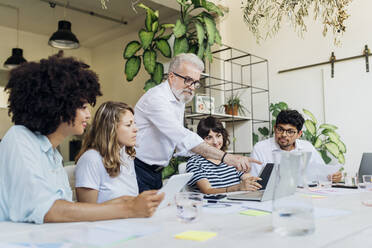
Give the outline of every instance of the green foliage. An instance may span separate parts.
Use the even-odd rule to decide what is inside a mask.
[[[312,143],[317,150],[320,154],[325,163],[328,164],[332,161],[330,155],[336,158],[341,165],[345,163],[344,153],[345,154],[347,150],[345,144],[341,141],[340,136],[335,130],[338,130],[337,126],[330,124],[322,124],[318,125],[318,122],[316,118],[309,110],[303,109],[304,114],[310,119],[306,119],[304,124],[305,128],[302,138]],[[275,104],[271,103],[269,109],[272,116],[272,130],[274,130],[274,126],[278,115],[280,111],[288,109],[288,105],[284,102],[280,102]],[[262,137],[263,140],[269,137],[269,132],[268,128],[264,127],[260,127],[258,130]],[[253,136],[253,144],[256,144],[259,140],[259,136],[254,133]],[[273,132],[270,134],[273,135]]]
[[[148,90],[150,88],[155,86],[161,82],[164,72],[163,65],[157,61],[158,57],[156,52],[160,52],[164,57],[168,58],[172,57],[171,50],[168,41],[170,35],[163,35],[168,28],[169,32],[174,26],[174,24],[159,24],[159,12],[152,9],[141,3],[136,6],[146,9],[145,27],[138,32],[139,40],[141,41],[130,41],[126,46],[124,50],[123,57],[127,60],[125,66],[125,72],[127,81],[132,81],[139,71],[141,64],[141,58],[145,69],[150,76],[150,79],[145,83],[144,90]],[[143,54],[137,54],[141,52]]]
[[[221,44],[221,37],[216,27],[216,23],[212,14],[219,16],[223,16],[224,14],[217,5],[207,0],[192,0],[191,2],[186,0],[177,0],[180,6],[180,10],[181,14],[180,19],[178,19],[174,28],[173,33],[176,39],[175,41],[174,54],[176,55],[182,52],[191,52],[197,55],[202,59],[205,58],[212,62],[212,56],[210,48],[214,43]],[[194,16],[190,13],[197,9],[200,13]]]
[[[184,37],[180,38],[176,38],[174,44],[173,48],[174,54],[176,57],[179,54],[183,53],[187,53],[189,49],[189,47],[187,39]]]
[[[164,72],[164,68],[162,64],[160,63],[156,63],[156,64],[153,75],[152,74],[152,78],[155,82],[157,84],[161,83],[163,76]]]
[[[172,157],[172,158],[169,163],[168,166],[166,166],[162,172],[162,178],[163,180],[168,178],[174,174],[177,174],[178,172],[178,165],[183,162],[187,162],[188,158],[186,157]]]
[[[140,68],[141,62],[141,61],[140,57],[136,56],[132,56],[131,58],[127,60],[125,67],[125,72],[127,79],[127,81],[132,81],[134,77],[138,74]]]
[[[161,53],[164,57],[170,58],[171,56],[171,51],[169,43],[168,44],[167,40],[163,39],[158,39],[160,40],[155,41],[156,47]]]
[[[153,87],[155,87],[157,85],[156,81],[152,80],[154,79],[150,79],[146,81],[143,89],[145,90],[143,91],[146,91]]]
[[[126,47],[124,51],[123,56],[126,59],[128,59],[135,55],[138,50],[142,47],[140,43],[137,41],[131,41]]]
[[[131,41],[126,45],[123,55],[124,59],[127,60],[125,67],[125,73],[128,81],[132,81],[139,71],[142,57],[144,66],[151,79],[146,82],[144,89],[146,90],[160,83],[163,75],[160,76],[160,72],[165,73],[162,65],[158,60],[157,53],[161,53],[164,57],[169,58],[178,54],[190,52],[195,54],[202,59],[205,58],[212,62],[211,46],[216,43],[221,45],[221,37],[216,27],[216,23],[212,14],[219,16],[223,16],[223,12],[213,3],[206,0],[177,0],[180,6],[180,16],[175,24],[159,24],[159,12],[152,9],[141,3],[136,6],[146,10],[146,16],[143,28],[139,31],[138,35],[140,41]],[[175,40],[172,53],[168,40],[173,33]],[[195,10],[199,10],[200,14],[194,15],[190,13]]]
[[[302,109],[306,116],[310,117],[310,119],[306,120],[305,123],[306,130],[302,133],[304,134],[303,138],[311,142],[321,155],[326,164],[330,163],[332,159],[327,155],[329,154],[336,158],[340,164],[344,164],[345,162],[344,154],[347,150],[345,144],[341,141],[340,136],[335,130],[338,130],[337,126],[329,124],[322,124],[318,126],[317,121],[315,117],[309,110]]]

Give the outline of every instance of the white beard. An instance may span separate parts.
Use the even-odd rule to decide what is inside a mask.
[[[185,89],[181,89],[177,90],[172,87],[172,91],[174,95],[175,95],[177,99],[183,103],[185,103],[185,104],[189,102],[193,99],[194,95],[194,92],[190,90]],[[190,92],[191,94],[192,95],[186,94],[182,94],[185,92]]]

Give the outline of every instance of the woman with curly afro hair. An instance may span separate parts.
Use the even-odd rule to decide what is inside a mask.
[[[164,194],[156,195],[156,191],[147,192],[136,197],[126,196],[102,204],[76,203],[72,202],[72,193],[65,170],[62,165],[62,158],[56,148],[68,136],[82,134],[90,117],[89,105],[95,106],[96,97],[101,95],[97,76],[93,71],[89,70],[87,65],[72,58],[63,58],[61,53],[38,62],[24,63],[11,71],[9,81],[5,88],[9,95],[8,105],[11,118],[15,125],[8,130],[0,144],[0,221],[29,222],[37,223],[52,222],[91,221],[109,219],[151,216],[162,199]]]

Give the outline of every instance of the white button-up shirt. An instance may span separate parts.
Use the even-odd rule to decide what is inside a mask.
[[[150,165],[154,165],[167,166],[173,154],[176,150],[176,156],[191,156],[190,150],[202,143],[203,139],[195,133],[189,130],[184,127],[184,114],[185,104],[177,100],[170,88],[168,80],[155,87],[152,88],[143,95],[137,103],[135,107],[135,120],[138,128],[136,150],[136,157],[142,161]]]
[[[0,144],[0,221],[28,222],[43,223],[45,214],[48,212],[56,200],[63,200],[72,201],[72,194],[67,175],[62,165],[62,158],[58,151],[53,148],[49,140],[46,136],[31,131],[25,127],[20,125],[10,127]]]
[[[304,140],[296,139],[295,144],[295,148],[289,152],[312,152],[311,157],[306,169],[307,179],[311,181],[314,180],[319,180],[320,176],[322,180],[326,180],[327,176],[334,173],[339,169],[340,165],[325,165],[325,163],[318,152],[310,142]],[[260,165],[252,163],[252,168],[250,174],[253,176],[258,176],[260,172],[263,165],[274,162],[273,153],[274,152],[282,151],[280,147],[276,142],[274,137],[258,142],[254,147],[252,152],[251,157],[263,163],[264,164]]]

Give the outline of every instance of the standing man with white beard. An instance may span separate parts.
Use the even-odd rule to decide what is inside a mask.
[[[185,103],[191,101],[194,95],[195,89],[201,86],[199,79],[204,67],[203,63],[195,54],[180,54],[173,58],[170,64],[168,75],[168,79],[164,82],[146,92],[137,103],[135,107],[135,120],[138,127],[135,164],[136,174],[139,188],[139,192],[152,189],[158,189],[162,187],[162,169],[167,165],[175,151],[177,156],[188,156],[193,154],[199,154],[204,157],[215,159],[235,167],[240,171],[249,172],[251,168],[250,162],[261,163],[253,159],[244,156],[228,154],[205,143],[201,137],[184,127],[184,113]]]

